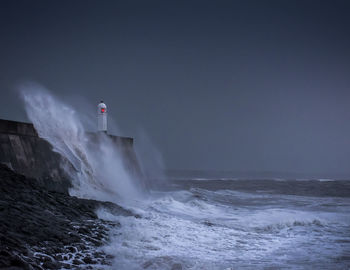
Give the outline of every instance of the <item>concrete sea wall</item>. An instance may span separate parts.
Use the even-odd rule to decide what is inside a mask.
[[[39,137],[33,125],[29,123],[5,120],[0,119],[0,162],[6,165],[15,171],[28,177],[36,178],[44,184],[48,189],[61,192],[67,192],[71,184],[69,178],[61,167],[64,158],[59,154],[53,151],[51,145],[46,141]],[[133,147],[133,139],[131,138],[108,135],[111,138],[122,154],[125,165],[133,175],[141,176],[141,174],[137,159]],[[99,140],[99,133],[88,133],[88,137],[93,141]]]

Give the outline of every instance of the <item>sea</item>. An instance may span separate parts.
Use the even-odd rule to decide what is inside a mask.
[[[133,212],[134,216],[125,217],[102,208],[97,211],[99,218],[110,221],[116,225],[109,228],[109,240],[100,249],[112,259],[111,265],[101,266],[86,266],[86,270],[98,268],[122,270],[145,269],[175,270],[186,269],[228,270],[233,269],[291,269],[350,270],[350,180],[324,179],[273,178],[257,174],[254,178],[224,176],[209,177],[205,174],[199,177],[179,175],[156,182],[151,181],[141,186],[142,181],[129,172],[124,165],[123,155],[108,136],[102,134],[98,143],[92,145],[87,138],[82,115],[89,115],[75,112],[74,107],[67,105],[44,89],[34,86],[21,90],[28,117],[34,125],[40,137],[48,141],[52,146],[71,166],[65,166],[74,186],[69,195],[90,199],[113,202]],[[140,157],[138,162],[142,164],[149,159]],[[95,123],[89,123],[90,128]]]
[[[102,249],[108,254],[114,256],[113,269],[226,269],[350,269],[350,181],[326,179],[227,179],[207,179],[203,178],[191,179],[182,178],[170,181],[160,189],[151,190],[148,198],[124,206],[138,214],[138,217],[124,217],[109,213],[103,209],[99,209],[99,217],[121,223],[120,228],[111,229],[110,242]]]

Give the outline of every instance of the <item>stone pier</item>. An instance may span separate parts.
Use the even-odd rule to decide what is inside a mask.
[[[52,146],[45,140],[39,137],[33,125],[34,124],[0,119],[0,163],[6,164],[10,168],[15,171],[28,177],[36,178],[51,190],[62,192],[66,193],[71,185],[69,178],[61,167],[61,165],[64,160],[62,156],[53,150]],[[133,147],[133,138],[115,136],[107,134],[105,135],[110,137],[122,154],[125,167],[134,175],[141,176],[140,168]],[[93,140],[98,140],[100,135],[97,133],[88,133],[87,136]]]

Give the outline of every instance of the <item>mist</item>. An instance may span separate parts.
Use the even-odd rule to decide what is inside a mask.
[[[70,190],[70,195],[79,197],[104,201],[120,202],[127,199],[134,200],[141,197],[146,191],[140,189],[143,178],[135,179],[135,175],[126,168],[123,158],[121,150],[117,148],[109,137],[103,133],[96,134],[96,139],[92,140],[91,136],[83,126],[80,115],[84,115],[84,108],[80,107],[78,111],[66,103],[64,103],[43,87],[34,83],[28,83],[20,86],[20,91],[28,117],[31,121],[37,131],[39,136],[49,142],[52,146],[54,151],[60,154],[64,158],[61,166],[65,171],[69,177],[73,186]],[[96,125],[97,116],[90,118],[89,126]]]

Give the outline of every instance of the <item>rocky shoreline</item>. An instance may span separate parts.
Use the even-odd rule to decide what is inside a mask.
[[[48,190],[40,181],[17,174],[4,165],[0,165],[0,269],[16,270],[21,269],[101,269],[111,264],[113,258],[105,254],[100,248],[103,244],[108,242],[109,228],[121,226],[116,222],[110,222],[97,218],[96,210],[103,207],[119,215],[129,216],[134,214],[115,204],[71,197],[67,194]]]

